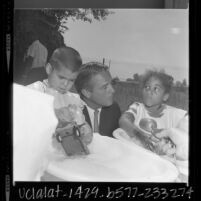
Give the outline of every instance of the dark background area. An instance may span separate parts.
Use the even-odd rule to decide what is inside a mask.
[[[85,1],[79,0],[62,0],[58,1],[52,0],[23,0],[15,0],[15,4],[14,7],[17,8],[41,8],[45,7],[52,8],[77,8],[75,7],[83,8],[87,8],[91,7],[96,8],[130,8],[128,7],[135,8],[179,8],[183,9],[188,7],[188,4],[189,0],[83,0]]]

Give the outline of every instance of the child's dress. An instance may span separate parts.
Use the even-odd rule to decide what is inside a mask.
[[[83,105],[83,101],[80,99],[79,95],[74,93],[70,92],[69,91],[64,94],[59,93],[59,92],[54,89],[50,87],[49,88],[48,80],[43,80],[43,82],[39,81],[36,82],[27,86],[28,87],[48,94],[54,96],[54,108],[57,109],[68,106],[70,104],[76,105],[81,107],[82,109]]]
[[[74,122],[78,125],[84,125],[82,129],[82,135],[80,136],[82,140],[86,145],[90,143],[92,138],[92,133],[88,127],[87,122],[86,124],[85,118],[82,112],[84,102],[81,100],[79,95],[68,91],[64,94],[62,94],[50,87],[49,88],[48,80],[44,80],[43,82],[39,81],[27,86],[28,87],[32,89],[37,90],[43,93],[46,93],[52,96],[54,96],[54,106],[55,114],[57,117],[59,121],[58,127],[59,129],[63,127],[65,129],[68,124],[70,129],[72,126],[71,122],[72,123]],[[55,140],[54,136],[53,139],[53,145],[57,150],[61,150],[61,148]]]

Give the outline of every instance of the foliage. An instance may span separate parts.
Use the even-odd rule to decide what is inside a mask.
[[[136,72],[133,76],[134,81],[139,82],[141,78],[141,77],[142,76],[137,73]]]
[[[77,8],[73,9],[58,10],[52,9],[44,9],[40,11],[47,17],[52,19],[55,26],[62,32],[66,31],[68,28],[66,25],[66,23],[70,17],[71,18],[74,20],[81,20],[89,22],[93,22],[92,21],[93,18],[97,20],[105,20],[107,15],[108,15],[113,12],[111,12],[106,9],[83,9]]]
[[[132,82],[135,81],[131,78],[127,78],[126,81],[128,82]]]
[[[114,83],[121,81],[120,80],[118,76],[117,76],[113,78],[112,81]]]
[[[182,84],[183,87],[187,87],[187,83],[186,79],[183,79]]]
[[[14,12],[14,39],[13,43],[14,47],[14,73],[20,72],[20,68],[22,68],[23,60],[24,55],[28,47],[33,41],[32,36],[36,35],[40,37],[40,41],[47,47],[48,51],[48,57],[50,56],[54,49],[60,46],[64,45],[64,39],[62,35],[68,29],[67,25],[70,18],[74,20],[80,20],[88,22],[92,22],[93,19],[98,20],[104,20],[108,15],[113,13],[106,9],[82,9],[77,8],[73,9],[30,9],[26,9],[22,10],[16,9]]]

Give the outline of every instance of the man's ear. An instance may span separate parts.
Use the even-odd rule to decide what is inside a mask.
[[[45,67],[45,69],[48,76],[51,72],[52,72],[53,68],[50,63],[47,63]]]
[[[90,91],[86,89],[82,89],[81,92],[83,96],[89,99],[91,96],[91,92]]]
[[[167,101],[169,97],[169,93],[166,93],[163,97],[163,101],[166,102]]]

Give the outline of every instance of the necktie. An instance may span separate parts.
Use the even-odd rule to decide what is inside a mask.
[[[94,132],[97,132],[98,134],[99,130],[98,119],[98,115],[99,111],[97,110],[96,110],[94,112]]]

